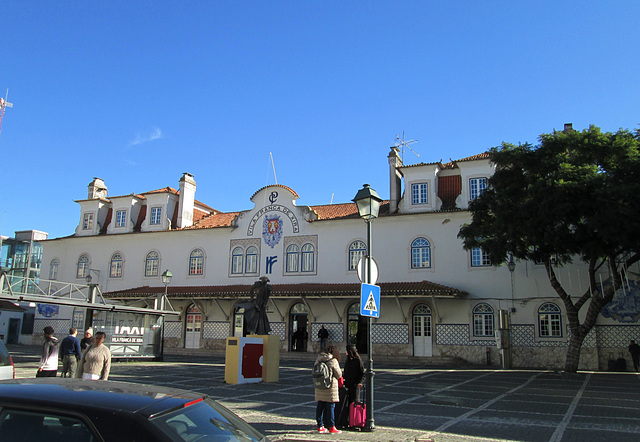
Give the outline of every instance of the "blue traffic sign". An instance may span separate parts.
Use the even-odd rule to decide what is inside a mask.
[[[370,317],[379,318],[380,312],[380,287],[375,285],[362,283],[361,286],[360,315]]]

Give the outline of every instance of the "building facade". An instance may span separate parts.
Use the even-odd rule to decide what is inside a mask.
[[[329,341],[342,346],[354,342],[362,353],[367,353],[366,327],[368,318],[360,316],[359,260],[367,251],[367,231],[354,203],[308,206],[297,206],[298,193],[285,185],[269,185],[251,195],[252,208],[230,213],[219,212],[195,199],[196,183],[192,174],[182,175],[178,191],[170,187],[140,194],[110,197],[103,180],[96,178],[90,183],[87,199],[77,201],[81,207],[79,223],[73,236],[44,241],[42,278],[76,283],[93,274],[106,298],[135,306],[151,305],[158,295],[167,290],[169,302],[181,315],[166,320],[164,327],[165,348],[223,350],[227,337],[245,334],[241,301],[248,299],[250,286],[261,276],[268,276],[272,289],[267,311],[273,334],[280,336],[283,351],[317,352],[319,327],[329,330]],[[373,222],[371,252],[377,264],[381,298],[378,318],[372,321],[373,354],[417,358],[453,358],[475,364],[500,365],[500,358],[495,336],[503,316],[512,367],[562,368],[569,336],[564,306],[551,287],[542,263],[516,261],[514,266],[494,266],[480,249],[465,251],[457,235],[461,226],[471,221],[467,203],[481,194],[494,170],[487,153],[455,161],[403,165],[397,148],[392,148],[388,155],[390,199],[382,202],[379,217]],[[629,269],[629,287],[621,295],[619,308],[601,317],[583,345],[580,369],[606,369],[609,358],[629,357],[625,349],[630,339],[637,339],[640,298],[633,269]],[[575,297],[588,287],[587,270],[580,261],[557,270]],[[164,286],[160,276],[165,269],[174,274],[170,285]],[[629,314],[623,313],[630,299],[639,301]]]

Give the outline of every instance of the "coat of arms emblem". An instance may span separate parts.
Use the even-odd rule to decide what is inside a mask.
[[[281,218],[277,215],[270,216],[266,216],[263,223],[263,237],[266,244],[273,248],[277,245],[280,240],[282,236],[282,227]]]

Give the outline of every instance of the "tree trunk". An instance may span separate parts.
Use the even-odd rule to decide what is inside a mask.
[[[586,335],[580,332],[579,326],[575,331],[572,326],[571,335],[569,342],[565,364],[565,371],[571,373],[577,372],[580,358],[581,348],[583,342]]]

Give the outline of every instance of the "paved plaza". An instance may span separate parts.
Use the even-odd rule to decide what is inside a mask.
[[[438,442],[507,440],[514,441],[637,441],[640,437],[640,377],[632,373],[581,373],[570,375],[548,371],[498,370],[475,368],[440,368],[409,366],[388,361],[375,363],[375,433],[346,431],[340,435],[316,434],[314,417],[316,404],[310,375],[311,358],[286,355],[281,359],[280,377],[277,383],[230,385],[224,383],[224,356],[167,356],[164,362],[118,362],[113,364],[110,380],[148,383],[199,391],[208,394],[230,408],[274,441],[308,441],[312,440],[423,441],[433,440]],[[14,357],[17,377],[34,377],[37,366],[39,347],[14,345],[9,347]]]

